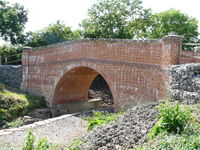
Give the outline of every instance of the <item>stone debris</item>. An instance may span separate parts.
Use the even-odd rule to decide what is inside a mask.
[[[189,64],[175,65],[170,68],[170,91],[173,98],[174,99],[187,104],[192,104],[196,103],[200,101],[200,64],[198,63],[193,63]]]
[[[104,89],[98,90],[91,90],[90,88],[89,93],[89,98],[96,99],[102,99],[104,103],[105,106],[112,106],[113,104],[113,100],[112,95],[110,91],[110,90],[105,89],[103,90]]]
[[[146,142],[148,140],[147,136],[150,128],[152,128],[156,121],[156,117],[158,113],[156,108],[154,107],[158,105],[158,103],[154,102],[150,102],[152,103],[143,104],[134,108],[133,108],[126,113],[119,117],[117,121],[104,126],[99,127],[92,131],[86,136],[82,139],[86,143],[78,147],[82,150],[86,149],[91,150],[113,150],[129,148],[134,148],[139,144]]]

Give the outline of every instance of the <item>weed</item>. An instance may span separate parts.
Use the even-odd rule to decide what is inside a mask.
[[[87,119],[89,122],[88,126],[88,130],[92,130],[98,126],[100,126],[104,124],[104,125],[109,123],[117,119],[119,115],[123,113],[121,110],[119,113],[111,113],[113,114],[108,113],[104,113],[97,111],[98,112],[94,112],[94,116],[92,117],[87,118]]]
[[[36,139],[35,137],[31,131],[30,132],[29,130],[28,135],[26,139],[26,142],[22,149],[23,150],[58,150],[58,146],[56,144],[56,146],[49,142],[48,141],[47,139],[40,139],[38,143],[36,145],[35,141],[36,143]]]
[[[160,133],[164,133],[162,132],[177,134],[175,133],[181,134],[187,126],[189,121],[192,120],[191,113],[188,108],[183,109],[183,106],[181,109],[181,106],[177,103],[176,103],[172,105],[168,104],[160,104],[159,106],[159,110],[158,121],[155,125],[150,131],[150,135],[149,133],[150,138],[153,138]]]
[[[11,122],[7,123],[8,127],[14,128],[17,127],[21,126],[23,123],[22,119],[20,118],[17,119]]]
[[[84,142],[80,139],[78,138],[74,140],[71,145],[65,148],[64,150],[79,150],[78,146],[82,145]]]

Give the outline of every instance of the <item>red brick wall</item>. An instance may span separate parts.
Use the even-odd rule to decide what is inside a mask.
[[[200,63],[200,53],[198,50],[197,52],[191,51],[181,51],[180,63],[182,64],[189,63]]]
[[[118,109],[123,105],[128,106],[132,103],[136,103],[141,100],[155,100],[164,97],[167,91],[168,81],[166,70],[167,67],[173,64],[177,64],[179,61],[181,42],[179,36],[168,36],[158,40],[120,40],[98,39],[88,39],[77,41],[66,42],[54,45],[33,49],[23,51],[23,56],[22,60],[23,66],[23,81],[21,87],[22,89],[34,94],[40,95],[44,95],[49,102],[51,106],[64,103],[83,100],[87,99],[89,86],[97,74],[101,74],[108,84],[113,95],[115,108]]]

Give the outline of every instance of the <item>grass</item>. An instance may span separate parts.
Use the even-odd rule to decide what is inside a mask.
[[[77,147],[80,146],[82,144],[84,144],[84,142],[80,139],[78,138],[74,140],[71,145],[63,149],[66,150],[81,150]]]
[[[89,117],[85,118],[88,122],[88,129],[89,131],[94,129],[99,126],[104,125],[105,125],[116,120],[119,116],[120,115],[124,113],[124,111],[120,111],[119,113],[105,113],[97,111],[96,111],[92,117]]]
[[[17,118],[17,119],[11,122],[9,122],[7,123],[8,127],[13,128],[19,127],[23,125],[23,120],[21,118]]]
[[[82,118],[88,121],[88,128],[87,126],[88,131],[93,130],[99,126],[105,125],[114,121],[122,114],[125,112],[122,110],[118,113],[107,113],[98,111],[94,112],[94,115],[90,117]],[[81,144],[85,144],[83,143],[85,142],[80,139],[78,138],[74,140],[71,145],[65,148],[64,150],[79,150],[78,146],[83,145]]]
[[[0,84],[0,127],[8,122],[11,122],[13,123],[10,123],[11,127],[14,126],[18,126],[20,123],[20,121],[15,119],[20,116],[22,116],[26,114],[32,110],[33,109],[46,106],[45,105],[45,101],[43,97],[29,95],[29,94],[20,91],[20,90],[13,88],[12,88],[1,83]],[[12,122],[14,119],[15,121],[13,122]]]

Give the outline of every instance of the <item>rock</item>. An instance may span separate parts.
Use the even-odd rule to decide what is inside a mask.
[[[172,66],[169,70],[170,74],[170,91],[172,98],[181,102],[189,104],[193,104],[199,102],[200,100],[200,64],[198,63],[190,63],[192,64],[188,64],[176,65]]]
[[[9,65],[0,65],[0,82],[1,82],[15,88],[20,88],[21,83],[22,79],[22,68],[19,64],[19,66]]]
[[[89,98],[96,99],[102,99],[104,102],[104,106],[109,106],[113,105],[113,100],[112,95],[109,89],[103,89],[99,90],[95,89],[95,90],[90,89],[89,92]]]
[[[86,143],[82,145],[78,148],[83,149],[94,150],[92,149],[103,150],[109,150],[118,149],[133,148],[137,146],[139,144],[143,143],[148,140],[147,139],[147,135],[150,128],[152,128],[156,121],[157,111],[158,110],[154,107],[158,104],[154,103],[150,102],[152,103],[143,104],[130,110],[126,113],[119,117],[117,121],[107,125],[100,127],[99,127],[92,131],[86,136],[83,139]]]
[[[42,119],[35,118],[28,116],[24,116],[22,119],[24,125],[30,124],[38,121],[41,121]]]
[[[51,118],[50,117],[50,113],[51,113],[49,108],[39,108],[37,109],[36,109],[30,112],[28,115],[34,118],[45,119]]]

